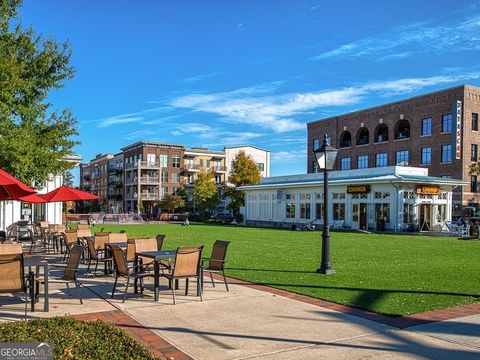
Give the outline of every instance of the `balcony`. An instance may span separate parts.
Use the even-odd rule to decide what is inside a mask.
[[[120,201],[124,198],[123,197],[121,194],[109,194],[108,197],[109,200],[113,200]]]
[[[121,173],[123,172],[123,168],[118,166],[112,166],[108,168],[108,172],[111,173]]]
[[[158,169],[160,168],[160,164],[159,162],[141,161],[139,162],[142,169],[143,168],[151,168]]]
[[[157,177],[143,176],[140,179],[140,183],[143,184],[158,184],[160,181],[161,180]]]
[[[89,174],[85,174],[84,173],[83,178],[85,181],[89,181],[91,179],[91,175]]]
[[[159,200],[159,193],[153,192],[141,192],[140,194],[140,198],[143,200]],[[138,194],[136,192],[134,195],[134,199],[136,199]]]
[[[126,185],[131,184],[136,184],[138,180],[138,178],[136,177],[132,178],[126,178],[125,183]]]
[[[187,164],[183,166],[183,171],[188,172],[198,172],[203,169],[200,165],[196,164]]]
[[[210,170],[211,171],[214,173],[226,173],[227,171],[227,170],[226,166],[213,166],[215,167],[211,167]]]

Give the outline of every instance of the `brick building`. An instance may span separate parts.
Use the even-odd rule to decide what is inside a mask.
[[[100,203],[104,205],[104,210],[110,213],[137,212],[139,201],[143,207],[143,212],[151,214],[153,205],[159,201],[166,194],[176,194],[183,186],[190,198],[197,175],[202,170],[213,174],[214,180],[217,185],[221,201],[218,207],[218,211],[225,211],[226,201],[224,194],[224,187],[227,183],[231,162],[239,151],[243,151],[252,157],[257,164],[262,175],[269,174],[270,168],[270,152],[251,145],[226,148],[222,151],[216,151],[203,148],[186,148],[181,144],[170,144],[148,141],[140,141],[122,148],[119,154],[99,154],[87,164],[80,164],[80,189],[90,191],[101,197]]]
[[[457,215],[462,206],[480,203],[476,175],[470,175],[469,166],[478,160],[478,147],[480,140],[478,117],[480,110],[480,88],[469,85],[463,85],[354,112],[310,122],[307,127],[308,135],[307,168],[309,173],[316,172],[316,163],[313,150],[319,147],[325,134],[329,135],[331,145],[339,149],[335,166],[335,170],[344,170],[392,166],[412,166],[428,168],[429,176],[458,179],[467,181],[472,185],[464,187],[460,186],[453,190],[453,202]]]
[[[124,157],[125,204],[125,211],[136,211],[140,201],[143,206],[145,211],[149,212],[155,203],[159,201],[165,194],[176,194],[180,188],[180,179],[181,165],[185,150],[183,145],[169,144],[154,142],[141,141],[130,145],[121,149]]]

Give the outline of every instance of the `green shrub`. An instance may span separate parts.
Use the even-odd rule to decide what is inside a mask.
[[[48,319],[41,319],[4,323],[0,324],[0,342],[45,342],[54,346],[54,359],[93,359],[97,360],[130,359],[160,359],[153,355],[139,342],[119,328],[100,320],[88,322],[81,321],[66,317],[56,317]]]

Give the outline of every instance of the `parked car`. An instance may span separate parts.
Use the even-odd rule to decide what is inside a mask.
[[[225,214],[219,213],[211,216],[211,220],[215,221],[228,222],[229,222],[233,221],[234,218],[232,214]]]

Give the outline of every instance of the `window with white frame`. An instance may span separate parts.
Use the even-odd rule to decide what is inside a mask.
[[[168,167],[168,155],[166,155],[162,154],[161,156],[160,154],[160,167]]]
[[[376,221],[384,220],[387,223],[391,222],[390,221],[390,204],[388,203],[379,203],[375,204],[375,209]]]
[[[286,218],[289,219],[294,219],[295,217],[295,203],[290,202],[286,202]]]
[[[300,194],[300,218],[303,219],[310,219],[311,217],[311,194]]]
[[[333,203],[333,219],[336,220],[345,220],[345,204],[343,203]]]

